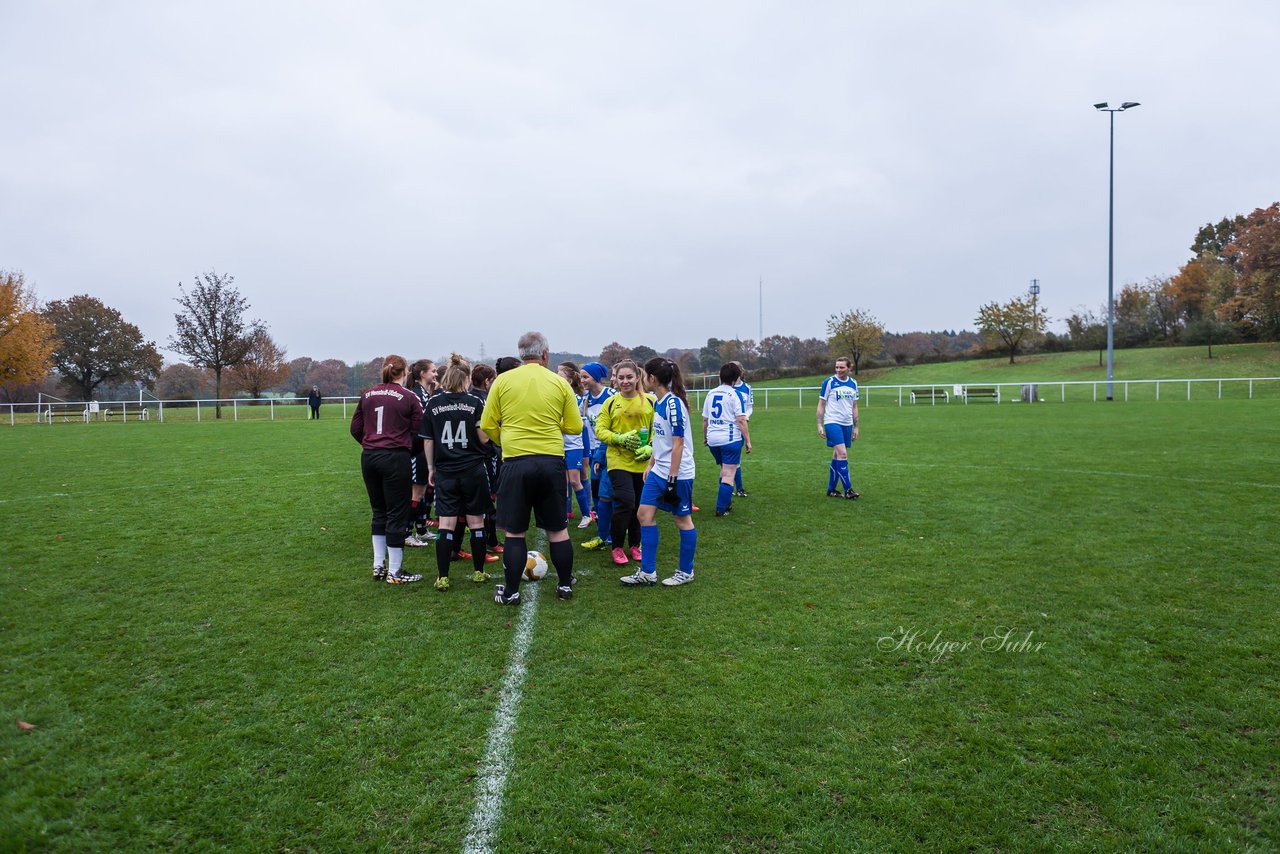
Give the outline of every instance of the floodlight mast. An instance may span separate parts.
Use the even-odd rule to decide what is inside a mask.
[[[1108,102],[1094,104],[1095,110],[1110,113],[1109,201],[1109,241],[1108,264],[1107,337],[1107,381],[1106,400],[1110,401],[1114,399],[1113,389],[1114,383],[1114,297],[1113,293],[1114,269],[1114,114],[1140,105],[1139,102],[1126,101],[1116,108],[1110,108]]]

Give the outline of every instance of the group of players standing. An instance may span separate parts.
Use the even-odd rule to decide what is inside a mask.
[[[641,366],[628,358],[614,365],[562,363],[551,373],[546,338],[530,332],[519,340],[520,358],[504,357],[495,364],[470,366],[456,354],[440,369],[426,359],[409,366],[400,355],[385,358],[381,383],[363,392],[351,422],[351,434],[363,447],[361,467],[372,510],[373,578],[398,585],[422,580],[404,570],[404,547],[430,545],[429,514],[434,502],[439,532],[435,537],[439,590],[448,590],[450,561],[471,558],[475,583],[489,580],[485,565],[502,559],[505,577],[493,596],[499,604],[517,604],[528,553],[525,537],[530,518],[546,533],[551,562],[558,574],[558,598],[573,596],[573,553],[567,529],[575,499],[586,529],[594,518],[598,535],[581,545],[587,549],[607,549],[615,565],[640,564],[620,581],[628,587],[657,584],[658,509],[672,514],[679,536],[678,569],[661,584],[678,586],[693,582],[697,532],[692,520],[695,467],[688,396],[678,364],[658,356]],[[715,516],[731,513],[733,496],[744,496],[740,458],[753,450],[748,426],[754,400],[737,362],[722,365],[719,386],[708,393],[703,408],[703,439],[720,468]],[[818,412],[820,430],[833,450],[829,496],[838,477],[846,488],[844,497],[857,498],[848,483],[846,447],[857,435],[857,384],[847,378],[847,361],[824,386]],[[462,520],[470,532],[470,554],[463,549]],[[852,434],[839,424],[852,413]],[[497,530],[505,532],[505,544],[497,542]]]

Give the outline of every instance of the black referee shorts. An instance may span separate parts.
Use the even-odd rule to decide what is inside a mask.
[[[567,524],[566,511],[566,484],[564,460],[560,455],[529,455],[504,460],[498,490],[497,524],[509,533],[522,534],[528,530],[531,511],[536,526],[550,532],[564,530]]]

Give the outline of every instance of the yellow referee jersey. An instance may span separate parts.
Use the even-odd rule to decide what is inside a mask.
[[[489,392],[479,426],[495,442],[501,446],[504,459],[532,455],[564,456],[563,434],[580,434],[584,426],[573,390],[562,377],[538,363],[526,363],[521,367],[505,372],[496,379]]]

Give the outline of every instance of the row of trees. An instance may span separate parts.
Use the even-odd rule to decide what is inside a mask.
[[[46,382],[51,370],[67,394],[79,399],[140,384],[164,398],[223,397],[225,388],[251,397],[300,391],[316,385],[328,396],[350,395],[378,381],[380,360],[349,365],[337,359],[289,361],[261,321],[246,318],[250,305],[234,286],[234,277],[213,272],[196,278],[189,289],[180,283],[175,329],[166,346],[188,361],[165,368],[157,347],[115,309],[85,294],[40,306],[20,272],[0,272],[0,392],[13,401],[23,387]],[[1202,226],[1191,246],[1193,255],[1175,275],[1123,286],[1114,304],[1116,346],[1128,347],[1159,343],[1213,344],[1226,341],[1280,341],[1280,204]],[[1049,318],[1029,294],[980,306],[975,321],[979,332],[920,332],[889,334],[869,310],[855,309],[828,317],[826,339],[774,335],[761,340],[709,338],[702,348],[672,348],[661,353],[691,374],[716,372],[726,361],[739,360],[749,371],[796,368],[823,371],[834,354],[850,356],[856,374],[872,359],[900,364],[996,351],[1008,353],[1010,360],[1031,349],[1102,349],[1106,339],[1106,305],[1096,312],[1082,308],[1066,319],[1066,335],[1045,331]],[[612,341],[596,358],[608,365],[627,357],[642,363],[660,352],[646,345],[630,347]]]
[[[1124,347],[1154,344],[1204,344],[1280,340],[1280,201],[1265,208],[1202,226],[1190,247],[1193,255],[1174,276],[1149,278],[1145,283],[1125,285],[1114,302],[1114,345]],[[1066,320],[1071,339],[1083,341],[1086,347],[1105,346],[1106,304],[1097,311],[1079,310]]]

